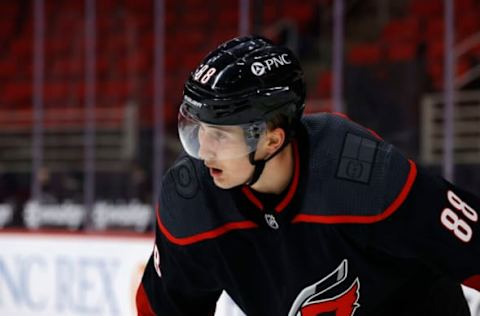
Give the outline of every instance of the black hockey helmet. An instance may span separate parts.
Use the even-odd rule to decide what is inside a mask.
[[[179,112],[179,132],[182,143],[187,152],[198,159],[198,123],[207,124],[215,126],[241,126],[244,130],[249,153],[254,152],[261,133],[266,130],[266,121],[280,113],[284,115],[292,124],[296,124],[300,119],[304,110],[305,92],[305,85],[302,69],[298,60],[288,48],[276,45],[267,39],[259,36],[248,36],[233,39],[221,45],[209,54],[189,77],[184,88],[184,98]],[[291,135],[287,135],[287,143]]]

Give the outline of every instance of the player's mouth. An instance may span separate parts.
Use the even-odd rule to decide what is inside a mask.
[[[213,177],[217,177],[221,175],[223,171],[221,169],[215,168],[209,168],[210,172],[210,175]]]

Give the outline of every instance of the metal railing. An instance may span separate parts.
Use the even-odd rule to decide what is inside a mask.
[[[453,161],[457,164],[480,164],[480,91],[458,91],[455,95],[455,104],[453,114]],[[443,142],[445,135],[443,111],[444,105],[444,97],[442,93],[426,95],[422,100],[421,105],[421,136],[420,157],[423,163],[430,165],[438,165],[442,163],[442,158],[444,150],[443,146]]]

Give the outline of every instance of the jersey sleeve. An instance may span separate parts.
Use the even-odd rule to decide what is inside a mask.
[[[138,316],[189,315],[196,315],[207,316],[214,315],[216,303],[221,293],[221,289],[216,286],[214,279],[205,267],[201,265],[189,251],[183,247],[171,244],[160,231],[157,225],[154,249],[149,259],[140,285],[137,291],[136,300]],[[193,251],[201,251],[199,248]]]
[[[473,288],[480,290],[480,221],[478,212],[480,211],[480,201],[479,197],[452,184],[440,177],[430,175],[420,169],[414,184],[408,196],[402,206],[392,215],[384,221],[371,225],[369,244],[375,248],[379,248],[395,257],[410,259],[417,261],[429,268],[446,275],[458,282]]]

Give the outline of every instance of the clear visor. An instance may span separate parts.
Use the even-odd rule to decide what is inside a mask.
[[[266,122],[260,122],[238,125],[215,125],[204,123],[192,117],[184,110],[183,104],[180,108],[178,120],[178,128],[180,139],[184,149],[192,157],[203,160],[226,160],[240,158],[248,155],[256,150],[259,140],[266,132]]]

